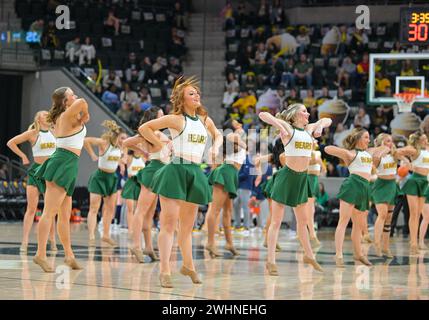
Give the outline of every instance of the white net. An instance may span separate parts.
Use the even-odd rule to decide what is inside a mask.
[[[401,113],[407,112],[411,112],[412,110],[413,102],[414,104],[417,95],[412,93],[401,93],[399,94],[395,94],[394,96],[397,102],[398,110]]]

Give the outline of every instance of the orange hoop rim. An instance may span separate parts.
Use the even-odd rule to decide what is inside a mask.
[[[402,101],[409,104],[410,103],[414,102],[418,94],[416,93],[406,92],[402,92],[404,93],[396,93],[395,92],[394,97],[399,101],[403,100]]]

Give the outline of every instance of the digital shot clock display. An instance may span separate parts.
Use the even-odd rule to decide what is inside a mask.
[[[429,45],[429,7],[421,7],[417,8],[401,8],[400,15],[400,42],[404,44],[425,45]]]

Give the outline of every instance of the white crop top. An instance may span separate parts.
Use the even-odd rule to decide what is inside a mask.
[[[139,171],[145,167],[145,163],[142,157],[134,157],[133,155],[133,158],[129,167],[128,168],[128,176],[131,177],[136,175]]]
[[[81,150],[83,146],[85,137],[87,132],[86,127],[83,125],[82,129],[76,133],[72,135],[64,137],[57,137],[57,148],[72,148]]]
[[[368,152],[364,151],[356,150],[356,156],[353,161],[352,161],[348,167],[350,174],[357,172],[371,174],[372,170],[372,157]]]
[[[313,149],[313,139],[308,132],[302,129],[294,128],[292,137],[288,143],[284,147],[284,152],[287,157],[295,156],[310,157]]]
[[[44,131],[40,130],[36,141],[32,148],[33,157],[46,157],[51,155],[55,152],[56,148],[56,139],[54,135],[49,131]]]
[[[240,150],[236,153],[227,154],[225,158],[225,162],[232,162],[237,163],[242,165],[245,162],[247,153],[245,149],[240,148]]]
[[[397,163],[392,155],[389,154],[381,158],[379,166],[377,168],[377,175],[380,176],[396,175],[397,171]]]
[[[199,117],[191,117],[185,114],[185,126],[182,132],[172,140],[173,148],[173,152],[175,156],[179,156],[182,154],[187,154],[199,159],[202,159],[207,142],[208,134],[206,129]]]
[[[413,161],[412,162],[413,167],[421,168],[425,169],[429,169],[429,152],[428,150],[424,150],[422,149],[419,154],[418,158]]]
[[[122,154],[120,149],[109,144],[108,148],[103,155],[99,156],[98,163],[98,168],[101,169],[111,172],[116,171],[117,168],[119,164]]]

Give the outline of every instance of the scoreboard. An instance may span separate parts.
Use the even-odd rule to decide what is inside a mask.
[[[420,7],[418,8],[401,8],[400,15],[400,41],[402,44],[429,45],[429,7]]]

